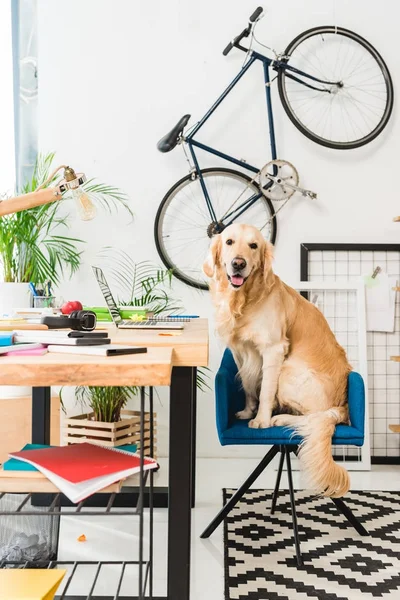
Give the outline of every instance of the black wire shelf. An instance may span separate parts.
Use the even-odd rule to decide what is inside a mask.
[[[57,542],[54,552],[49,544],[49,553],[44,559],[42,554],[38,560],[32,560],[32,555],[17,557],[31,560],[7,560],[15,555],[0,559],[0,569],[35,569],[42,568],[49,569],[65,567],[68,571],[60,587],[56,600],[144,600],[145,597],[154,600],[159,600],[153,597],[153,545],[154,525],[153,520],[154,498],[154,470],[144,471],[144,425],[145,391],[143,386],[140,391],[140,449],[141,469],[137,477],[139,485],[136,492],[132,494],[133,487],[128,487],[132,479],[128,478],[119,492],[105,494],[105,506],[96,506],[94,511],[91,497],[74,505],[60,493],[17,492],[10,491],[0,492],[0,516],[6,517],[8,523],[8,516],[25,517],[50,517],[49,522],[55,521]],[[139,516],[138,560],[123,561],[97,560],[58,560],[58,530],[60,518],[67,515],[80,516]],[[149,389],[150,412],[150,448],[152,454],[154,446],[153,423],[153,388]],[[148,507],[148,535],[149,543],[148,554],[144,552],[144,507]],[[118,507],[118,499],[125,493],[130,494],[127,499],[136,498],[131,507],[122,509]],[[24,531],[19,535],[27,537]],[[15,542],[16,546],[27,548]],[[13,519],[9,519],[11,529]],[[128,596],[120,594],[128,592]],[[117,573],[116,567],[121,567]]]
[[[130,600],[138,598],[144,598],[148,591],[151,568],[151,561],[78,561],[71,561],[54,560],[54,561],[35,562],[0,561],[0,568],[27,569],[43,569],[64,568],[68,571],[63,581],[60,585],[59,592],[55,595],[56,600],[112,600]],[[141,565],[144,575],[142,585],[142,590],[131,590],[133,595],[125,596],[121,596],[120,593],[123,587],[125,578],[129,576],[129,571],[132,571],[132,567],[139,568]],[[96,592],[102,573],[103,567],[120,567],[119,573],[115,574],[113,583],[115,590],[112,595],[105,596]],[[79,595],[69,595],[68,593],[71,587],[78,577],[80,578],[79,585],[80,590]],[[93,567],[94,573],[88,578],[88,568]],[[86,590],[82,593],[83,584]],[[86,575],[83,583],[82,575]],[[109,573],[106,577],[110,578]]]
[[[147,490],[145,489],[142,494],[139,489],[137,501],[132,507],[124,510],[118,509],[113,511],[118,497],[122,494],[130,492],[131,488],[127,487],[122,487],[120,492],[114,492],[109,494],[106,506],[100,507],[95,510],[90,506],[90,497],[76,504],[65,502],[65,497],[62,493],[50,494],[0,492],[0,516],[13,515],[33,516],[38,514],[43,515],[43,514],[60,516],[66,516],[71,515],[78,516],[82,515],[87,516],[112,515],[125,516],[139,516],[144,504],[143,497]],[[3,506],[8,504],[7,500],[12,496],[15,500],[16,496],[20,496],[20,502],[14,509],[5,509]],[[149,471],[145,471],[144,476],[143,487],[146,488],[149,477]],[[44,496],[43,500],[39,501],[40,496]],[[15,501],[11,504],[15,505]]]

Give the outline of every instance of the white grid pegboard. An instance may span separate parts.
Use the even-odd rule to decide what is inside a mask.
[[[400,423],[400,365],[390,360],[391,355],[400,355],[400,294],[396,294],[395,317],[395,331],[391,333],[367,332],[368,377],[371,454],[375,463],[400,462],[400,436],[389,431],[389,423]],[[303,244],[301,248],[301,278],[310,281],[354,281],[361,275],[371,275],[377,266],[389,275],[396,276],[400,281],[400,245],[328,244]],[[346,346],[341,337],[351,336],[351,319],[348,323],[348,331],[337,332],[339,342]],[[346,326],[340,320],[332,328],[339,327]]]

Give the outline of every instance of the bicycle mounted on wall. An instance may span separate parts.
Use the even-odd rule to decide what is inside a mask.
[[[393,105],[393,86],[388,68],[379,53],[365,39],[349,30],[334,26],[314,27],[297,36],[281,54],[276,53],[272,59],[252,49],[255,26],[264,14],[261,6],[251,15],[248,26],[222,51],[225,57],[234,47],[246,53],[246,60],[238,74],[198,123],[184,133],[190,118],[189,114],[183,116],[169,133],[160,140],[157,146],[161,152],[168,152],[181,144],[190,166],[190,173],[175,184],[166,194],[159,207],[155,221],[155,240],[158,252],[164,264],[173,271],[175,276],[190,286],[202,289],[208,289],[201,268],[211,237],[234,222],[246,222],[264,230],[265,238],[274,243],[277,232],[276,215],[296,191],[309,198],[316,198],[316,194],[299,186],[299,176],[295,167],[287,161],[278,159],[271,96],[271,83],[277,78],[279,96],[285,111],[292,122],[306,137],[323,146],[336,149],[353,149],[367,144],[380,134],[389,120]],[[260,169],[246,162],[198,141],[195,136],[236,85],[256,62],[262,62],[267,106],[271,160]],[[240,171],[220,167],[201,169],[195,150],[200,149],[232,163],[250,172],[251,177]],[[251,35],[250,48],[244,47],[240,42]],[[278,73],[271,82],[270,69]],[[275,210],[273,202],[279,202],[280,206]]]

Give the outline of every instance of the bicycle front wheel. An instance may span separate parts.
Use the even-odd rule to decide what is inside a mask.
[[[323,146],[338,149],[350,149],[360,147],[374,140],[382,131],[389,120],[393,105],[393,84],[387,67],[381,56],[371,44],[359,35],[349,30],[332,26],[324,26],[311,29],[301,34],[292,41],[285,50],[284,59],[290,66],[316,79],[308,78],[289,69],[281,68],[278,75],[278,90],[284,108],[291,121],[306,137]]]
[[[217,224],[227,225],[230,221],[250,224],[260,229],[267,240],[274,244],[276,233],[276,221],[274,209],[269,199],[263,196],[257,184],[246,175],[235,170],[220,168],[209,168],[201,171],[217,220],[211,218],[199,178],[188,175],[176,183],[167,193],[160,205],[156,216],[154,233],[157,250],[165,266],[173,271],[174,276],[190,286],[200,289],[209,289],[202,270],[202,266],[206,258],[211,238]],[[238,208],[254,196],[260,197],[240,215]]]

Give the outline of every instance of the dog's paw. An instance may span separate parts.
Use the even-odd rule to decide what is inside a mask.
[[[272,427],[279,426],[284,426],[288,423],[285,422],[285,415],[277,415],[271,418],[271,425]]]
[[[264,419],[258,416],[250,421],[249,422],[249,427],[251,428],[258,429],[262,429],[270,427],[270,423],[271,423],[269,419]]]
[[[254,412],[250,409],[245,409],[241,411],[240,411],[235,414],[236,418],[240,420],[245,420],[250,419],[254,416]]]

